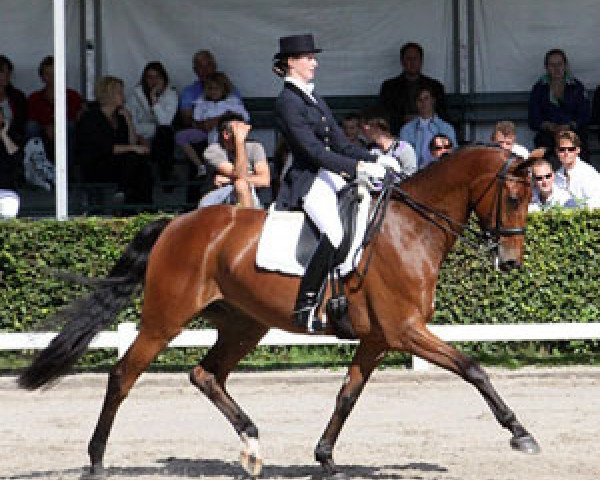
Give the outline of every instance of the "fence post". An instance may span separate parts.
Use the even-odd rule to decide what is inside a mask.
[[[137,334],[136,328],[136,324],[133,322],[126,322],[118,324],[117,329],[118,343],[117,347],[118,359],[122,358],[127,351],[129,347],[133,342]]]

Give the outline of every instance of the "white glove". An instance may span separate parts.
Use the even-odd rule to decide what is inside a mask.
[[[369,189],[373,190],[379,188],[382,179],[384,178],[386,171],[384,166],[378,163],[372,162],[368,162],[358,161],[356,169],[356,177],[358,181],[364,183]]]
[[[400,172],[400,166],[398,160],[394,157],[387,155],[379,155],[377,158],[376,162],[381,165],[387,168],[389,168],[393,170],[398,173]]]

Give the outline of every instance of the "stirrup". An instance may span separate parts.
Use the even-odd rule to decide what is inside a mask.
[[[305,328],[308,333],[322,332],[325,328],[325,326],[321,320],[317,318],[316,313],[318,308],[318,304],[314,304],[307,303],[307,304],[293,311],[294,318],[293,323],[296,327]]]

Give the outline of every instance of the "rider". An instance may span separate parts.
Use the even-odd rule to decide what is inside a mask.
[[[398,168],[395,159],[382,155],[378,157],[359,146],[351,143],[338,125],[331,111],[321,97],[314,92],[312,83],[317,65],[316,54],[322,50],[315,48],[313,34],[285,36],[279,39],[280,50],[274,57],[274,72],[285,79],[283,89],[276,100],[275,109],[277,123],[291,151],[293,161],[282,180],[276,203],[277,210],[288,210],[302,208],[321,233],[320,242],[309,263],[302,279],[294,309],[294,324],[311,330],[322,328],[320,322],[313,322],[319,294],[327,275],[333,257],[342,240],[343,231],[338,212],[337,193],[348,181],[356,178],[369,179],[381,179],[385,173],[385,167]]]

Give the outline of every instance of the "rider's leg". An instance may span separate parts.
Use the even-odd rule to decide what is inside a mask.
[[[318,302],[319,293],[324,283],[335,252],[343,239],[343,228],[338,214],[337,191],[347,183],[337,174],[321,169],[314,181],[308,194],[304,197],[303,208],[321,233],[321,240],[308,265],[304,276],[301,282],[294,310],[295,314],[295,324],[302,326],[311,325]]]

